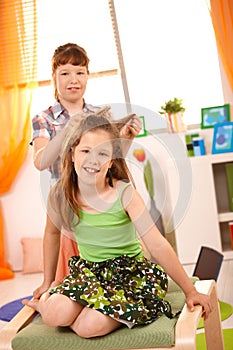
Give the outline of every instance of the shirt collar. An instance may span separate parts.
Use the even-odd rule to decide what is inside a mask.
[[[60,115],[62,113],[66,110],[65,109],[60,103],[61,102],[56,101],[55,102],[51,108],[52,111],[54,116],[54,119],[57,119]]]
[[[53,113],[55,121],[60,115],[66,111],[68,115],[68,112],[66,110],[59,101],[55,101],[54,105],[51,108],[52,111]],[[91,105],[86,103],[84,99],[83,102],[83,112],[87,113],[90,112],[94,113],[96,109]]]

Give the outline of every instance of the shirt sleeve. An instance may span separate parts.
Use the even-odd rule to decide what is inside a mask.
[[[32,140],[33,140],[38,137],[44,137],[42,138],[50,139],[49,126],[48,122],[47,121],[44,117],[40,115],[36,115],[32,120],[32,125],[33,131]]]

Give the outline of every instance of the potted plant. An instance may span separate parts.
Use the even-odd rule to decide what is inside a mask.
[[[166,102],[165,103],[161,108],[160,114],[168,113],[172,114],[174,113],[183,112],[185,111],[185,107],[183,105],[183,100],[175,97],[173,100],[170,100]]]
[[[167,118],[169,132],[181,132],[186,131],[186,128],[183,122],[183,113],[185,112],[185,108],[183,105],[183,100],[176,97],[172,100],[168,100],[170,101],[165,102],[165,104],[160,107],[161,109],[160,114],[165,114],[166,120]]]

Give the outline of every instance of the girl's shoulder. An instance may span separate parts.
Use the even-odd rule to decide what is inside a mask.
[[[118,195],[122,205],[125,210],[128,211],[129,206],[135,209],[140,207],[140,208],[144,210],[145,204],[144,200],[135,187],[131,182],[118,181],[117,186],[119,186],[118,189]]]
[[[130,181],[124,180],[126,181],[122,180],[116,180],[116,184],[115,184],[117,192],[120,194],[122,194],[125,189],[129,187],[129,188],[133,186],[132,185]]]
[[[127,205],[128,205],[132,198],[134,192],[134,188],[131,182],[127,181],[127,182],[122,180],[118,180],[116,186],[118,194],[118,198],[120,198],[122,205],[125,209]]]
[[[40,122],[41,123],[42,121],[49,122],[49,123],[54,122],[59,115],[64,112],[64,108],[56,99],[53,104],[46,109],[43,110],[36,114],[32,119],[32,123],[36,123]]]
[[[85,113],[96,113],[99,109],[100,111],[101,107],[92,105],[93,104],[86,103],[84,100],[84,104],[83,111]]]

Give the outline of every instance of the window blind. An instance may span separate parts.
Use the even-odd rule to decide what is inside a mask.
[[[107,1],[97,0],[87,0],[83,2],[75,0],[62,1],[50,0],[0,0],[0,34],[1,38],[0,47],[0,84],[9,87],[16,83],[23,84],[33,81],[38,81],[40,85],[45,86],[50,84],[51,76],[51,59],[54,52],[57,47],[68,42],[74,42],[85,48],[90,59],[90,77],[98,77],[118,74],[118,61],[109,9]]]
[[[1,36],[0,45],[0,85],[5,88],[15,85],[25,84],[29,82],[37,81],[37,21],[36,0],[13,0],[9,1],[5,0],[0,0],[0,38]]]
[[[61,45],[71,42],[76,43],[84,48],[89,56],[90,62],[89,67],[90,73],[90,77],[94,77],[99,76],[98,72],[102,72],[103,75],[107,74],[111,75],[116,74],[118,67],[118,62],[110,14],[107,1],[99,0],[88,0],[82,1],[78,0],[39,0],[37,3],[38,29],[38,77],[39,81],[44,81],[51,78],[51,58],[56,48]]]

